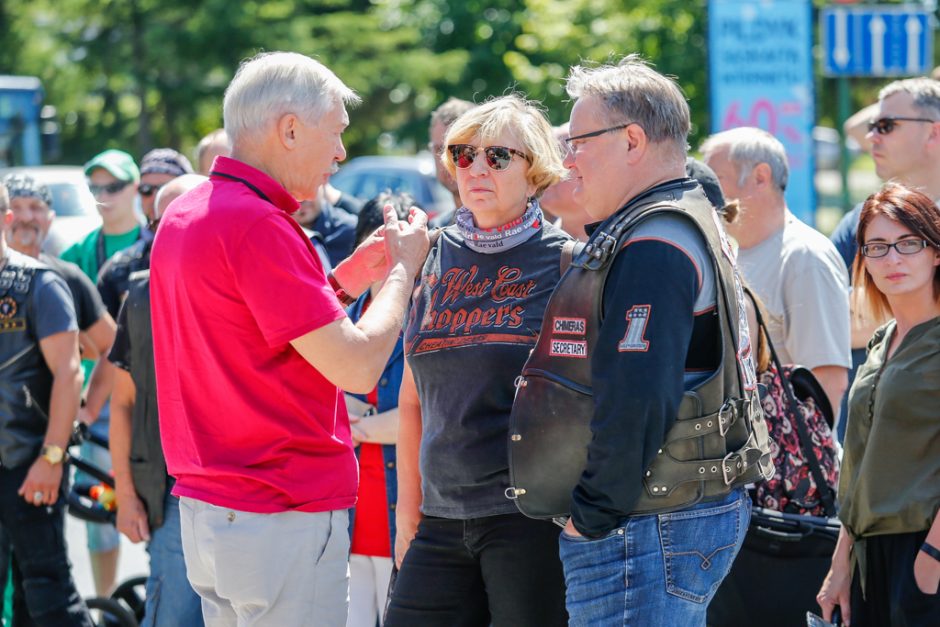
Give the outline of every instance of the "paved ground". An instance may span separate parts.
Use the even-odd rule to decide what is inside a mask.
[[[72,573],[79,591],[83,597],[94,596],[94,583],[87,549],[85,523],[69,516],[66,523],[66,536],[72,568]],[[118,574],[119,583],[133,576],[142,575],[147,575],[149,571],[149,560],[143,543],[134,545],[122,536],[121,551]]]

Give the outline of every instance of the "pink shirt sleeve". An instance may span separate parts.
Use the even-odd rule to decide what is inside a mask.
[[[229,260],[237,286],[268,345],[272,347],[287,343],[346,315],[327,280],[318,257],[299,232],[287,221],[292,219],[287,215],[270,214],[252,224],[234,250],[229,250]]]

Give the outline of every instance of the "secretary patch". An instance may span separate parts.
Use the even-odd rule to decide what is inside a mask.
[[[566,340],[552,339],[550,346],[550,356],[583,358],[587,357],[587,341]]]

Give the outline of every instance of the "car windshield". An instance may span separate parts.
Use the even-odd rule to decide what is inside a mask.
[[[69,182],[51,182],[47,184],[53,196],[53,208],[57,217],[72,216],[87,216],[96,215],[94,198],[91,194],[86,185]]]

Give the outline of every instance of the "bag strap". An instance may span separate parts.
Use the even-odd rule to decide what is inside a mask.
[[[744,291],[752,302],[759,329],[762,331],[773,361],[781,381],[789,413],[793,416],[802,453],[809,466],[810,471],[818,489],[827,517],[834,517],[837,513],[833,490],[824,476],[818,458],[812,448],[811,441],[805,421],[790,383],[785,377],[783,368],[770,338],[770,334],[760,312],[760,309],[750,289],[745,286]]]

